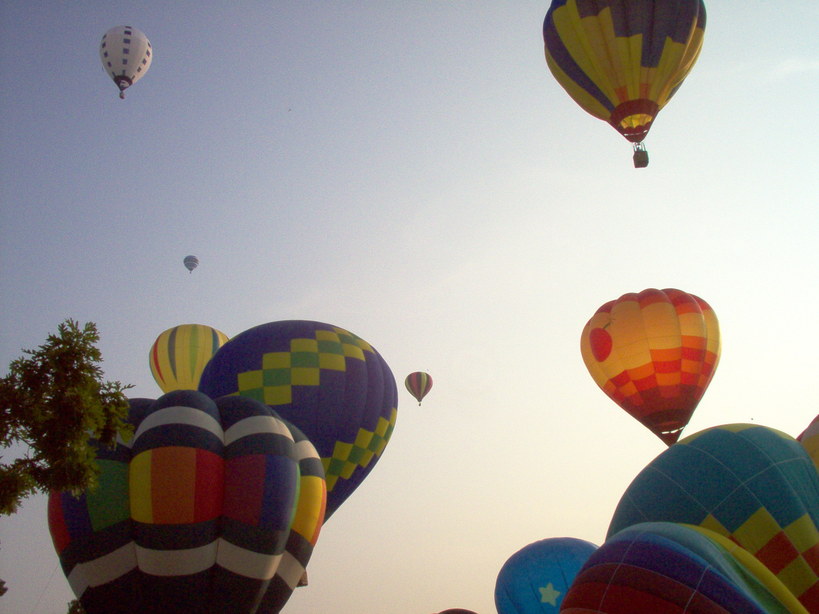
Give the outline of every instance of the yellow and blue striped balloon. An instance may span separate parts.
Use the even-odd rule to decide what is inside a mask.
[[[695,63],[702,46],[706,19],[703,0],[631,0],[627,2],[608,0],[553,0],[544,21],[543,34],[548,67],[558,82],[579,106],[592,115],[607,122],[633,144],[643,141],[658,113],[672,97]]]

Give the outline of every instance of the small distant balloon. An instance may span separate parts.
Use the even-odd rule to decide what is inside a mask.
[[[130,26],[117,26],[109,30],[103,35],[100,46],[100,57],[105,71],[111,78],[120,90],[120,98],[124,99],[124,91],[138,81],[148,70],[152,61],[152,50],[150,42],[143,32]]]
[[[433,384],[433,380],[429,374],[424,372],[413,372],[406,377],[405,382],[406,389],[416,398],[420,407],[422,400],[429,392]]]
[[[190,273],[199,265],[199,261],[197,257],[192,255],[187,255],[183,260],[184,265]]]

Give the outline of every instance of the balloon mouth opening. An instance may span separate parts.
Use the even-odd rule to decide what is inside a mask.
[[[665,443],[670,446],[676,443],[679,439],[681,435],[682,431],[684,427],[680,427],[672,430],[662,431],[657,434],[660,439]]]
[[[629,141],[633,143],[639,143],[643,141],[648,133],[655,117],[659,110],[659,106],[653,101],[646,99],[638,99],[624,102],[615,107],[609,119],[609,123],[622,135]]]
[[[133,83],[131,79],[125,76],[119,76],[115,78],[115,82],[119,89],[122,91],[130,87]]]

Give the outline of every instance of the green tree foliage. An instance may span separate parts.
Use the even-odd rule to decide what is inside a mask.
[[[0,514],[14,514],[22,499],[33,493],[54,490],[78,492],[96,486],[98,477],[94,451],[88,444],[89,437],[97,439],[104,445],[114,445],[118,433],[127,439],[131,433],[127,420],[129,404],[124,392],[129,386],[102,380],[101,353],[96,346],[99,336],[95,324],[88,322],[81,329],[77,322],[69,319],[59,325],[57,334],[48,335],[47,342],[36,350],[23,350],[26,355],[10,363],[8,374],[0,380],[0,466]],[[6,462],[5,457],[9,451],[16,452],[20,449],[16,459]]]

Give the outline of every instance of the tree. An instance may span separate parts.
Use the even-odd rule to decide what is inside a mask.
[[[129,403],[123,392],[132,386],[102,380],[101,353],[95,344],[100,340],[96,325],[90,321],[81,328],[77,322],[69,319],[59,325],[57,334],[49,335],[46,343],[35,350],[22,350],[28,357],[19,358],[10,363],[8,375],[0,379],[0,448],[7,450],[12,445],[23,444],[25,450],[20,458],[7,462],[0,456],[0,515],[14,513],[22,500],[33,493],[53,490],[78,492],[97,486],[98,474],[94,451],[89,444],[90,437],[96,439],[103,445],[114,446],[118,434],[128,439],[132,430],[127,421]]]
[[[85,614],[85,611],[82,606],[79,600],[75,599],[68,603],[69,608],[67,614]]]

